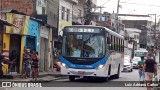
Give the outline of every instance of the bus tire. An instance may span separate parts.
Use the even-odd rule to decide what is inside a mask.
[[[103,80],[104,82],[108,82],[109,80],[109,78],[108,77],[104,77]]]
[[[119,79],[120,71],[120,65],[119,63],[117,74],[115,75],[115,79]]]
[[[69,80],[71,81],[75,81],[75,76],[69,76]]]
[[[110,77],[111,73],[111,65],[109,65],[108,74]]]

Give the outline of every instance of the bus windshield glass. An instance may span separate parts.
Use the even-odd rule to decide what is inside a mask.
[[[138,57],[145,56],[143,57],[147,56],[147,52],[135,52],[135,56]]]
[[[90,33],[86,34],[75,34],[75,33],[73,34],[69,33],[63,36],[63,44],[62,55],[67,57],[71,57],[86,58],[100,58],[104,56],[105,52],[105,41],[104,36],[97,34],[88,34]]]

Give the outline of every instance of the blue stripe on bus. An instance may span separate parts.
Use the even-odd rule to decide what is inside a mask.
[[[81,65],[73,64],[61,56],[60,59],[61,62],[66,64],[69,68],[83,69],[96,69],[99,65],[103,65],[107,62],[108,58],[106,57],[103,58],[97,62],[91,65]]]

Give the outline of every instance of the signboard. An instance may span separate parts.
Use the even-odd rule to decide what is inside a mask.
[[[62,29],[66,26],[71,26],[73,24],[71,22],[63,21],[65,20],[60,20],[59,23],[59,31],[58,35],[62,35],[63,33],[62,34]]]
[[[100,33],[101,31],[101,29],[95,28],[87,28],[83,27],[85,28],[75,27],[67,27],[65,31],[66,32],[79,32],[92,33]]]
[[[7,21],[15,25],[16,26],[18,27],[11,27],[7,26],[6,29],[6,33],[15,34],[27,35],[28,33],[29,18],[29,16],[21,15],[17,14],[7,13]]]

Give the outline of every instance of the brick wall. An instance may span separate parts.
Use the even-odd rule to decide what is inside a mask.
[[[30,14],[29,15],[33,13],[33,9],[34,3],[35,0],[1,0],[0,7],[9,9],[13,9],[17,10],[26,14]]]

